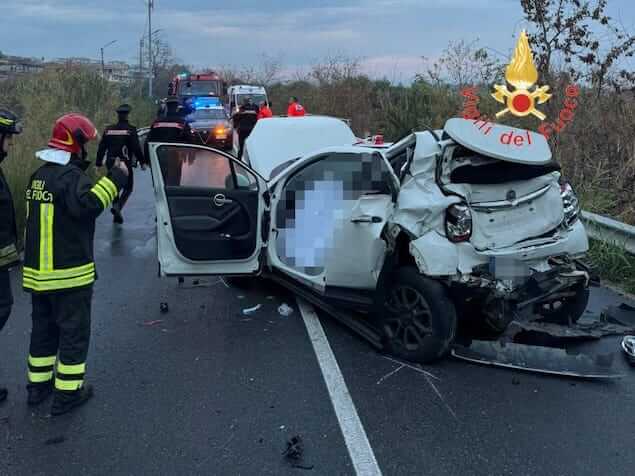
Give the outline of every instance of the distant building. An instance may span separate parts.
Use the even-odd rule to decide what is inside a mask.
[[[0,80],[5,80],[27,74],[34,74],[44,70],[44,63],[38,59],[9,56],[0,56]]]
[[[35,74],[43,71],[45,67],[61,68],[74,67],[79,67],[88,69],[98,74],[102,74],[102,66],[101,62],[89,58],[81,57],[58,58],[47,62],[37,59],[12,56],[7,56],[0,54],[0,81],[28,74]],[[104,64],[103,71],[104,78],[110,82],[128,85],[132,83],[136,80],[145,78],[147,74],[137,66],[132,66],[125,62],[119,61],[113,61]]]

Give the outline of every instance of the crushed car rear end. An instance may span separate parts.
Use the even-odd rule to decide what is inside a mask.
[[[542,136],[532,132],[492,124],[488,137],[474,120],[450,119],[443,130],[418,133],[396,145],[386,155],[393,160],[405,149],[407,159],[400,164],[401,186],[397,209],[387,236],[393,249],[405,254],[405,248],[421,275],[444,284],[460,318],[477,319],[495,331],[503,331],[511,321],[527,311],[540,314],[555,322],[575,322],[585,310],[588,299],[589,273],[581,260],[589,248],[587,235],[578,217],[579,205],[571,186],[563,182],[559,167],[552,159],[548,145]],[[522,146],[514,144],[514,137],[523,137]]]

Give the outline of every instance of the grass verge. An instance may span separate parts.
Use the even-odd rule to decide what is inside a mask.
[[[601,277],[620,287],[627,292],[633,294],[635,293],[635,256],[629,253],[624,249],[614,245],[595,240],[590,240],[589,256],[592,262],[596,267]]]

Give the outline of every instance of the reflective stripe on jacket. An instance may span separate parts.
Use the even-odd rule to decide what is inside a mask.
[[[25,240],[25,260],[23,274],[23,286],[26,291],[36,293],[46,293],[91,286],[96,278],[96,272],[93,256],[93,244],[96,217],[110,205],[128,179],[119,168],[113,168],[107,176],[95,183],[72,161],[67,165],[47,164],[43,166],[32,176],[26,191],[27,207],[27,218]]]

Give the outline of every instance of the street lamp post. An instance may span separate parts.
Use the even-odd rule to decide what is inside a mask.
[[[149,84],[149,97],[152,98],[153,94],[153,79],[154,69],[152,53],[152,10],[154,6],[154,0],[148,0],[148,42],[149,40],[148,55],[149,62],[148,64],[149,70],[148,74]]]
[[[102,77],[102,78],[105,77],[105,72],[104,53],[104,49],[113,44],[117,42],[117,40],[113,40],[102,47],[100,48],[101,56]]]

